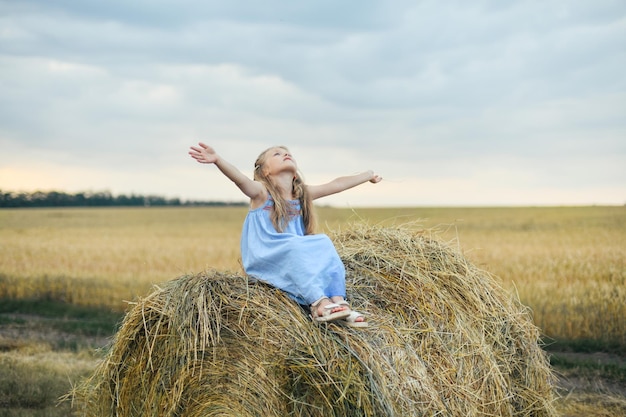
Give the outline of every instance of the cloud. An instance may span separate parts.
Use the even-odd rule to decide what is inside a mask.
[[[621,1],[515,2],[313,2],[309,3],[186,1],[26,1],[0,3],[0,131],[2,187],[24,185],[40,171],[58,171],[56,183],[71,188],[110,188],[122,192],[147,190],[196,199],[205,191],[194,186],[196,169],[186,154],[188,146],[201,140],[214,144],[223,155],[245,171],[262,149],[274,144],[290,145],[312,183],[373,167],[390,182],[375,189],[377,193],[400,192],[400,183],[432,192],[438,187],[457,188],[457,204],[485,201],[509,203],[517,198],[504,198],[507,187],[530,204],[557,200],[561,189],[564,201],[613,201],[620,205],[626,198],[625,140],[626,80],[622,70],[626,65],[626,5]],[[405,193],[385,201],[449,201],[423,198],[421,193]],[[222,177],[226,198],[239,192]],[[366,202],[368,194],[354,189],[347,196]],[[221,181],[209,170],[211,181]]]

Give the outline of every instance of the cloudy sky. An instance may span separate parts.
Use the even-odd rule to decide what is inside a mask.
[[[409,0],[394,1],[352,0],[341,1],[85,0],[0,0],[0,189],[8,191],[54,190],[152,194],[185,199],[244,201],[243,195],[214,167],[198,164],[187,155],[189,146],[204,140],[249,176],[258,153],[273,144],[289,145],[308,183],[318,183],[371,168],[384,177],[382,184],[367,184],[319,202],[338,206],[531,205],[625,204],[626,195],[626,2],[622,0],[483,1]]]

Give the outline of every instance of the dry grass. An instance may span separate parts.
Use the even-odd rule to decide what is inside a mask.
[[[131,300],[147,292],[153,285],[183,274],[207,268],[227,269],[235,267],[239,254],[239,233],[246,208],[177,209],[114,208],[110,209],[75,209],[7,210],[0,211],[0,240],[2,248],[0,255],[0,298],[35,298],[59,300],[81,305],[108,306],[121,310],[125,308],[124,300]]]
[[[582,394],[572,398],[567,398],[559,409],[561,417],[573,417],[577,416],[592,417],[617,417],[626,415],[626,400],[622,397],[615,395]]]
[[[593,341],[596,345],[622,352],[626,350],[626,288],[626,207],[548,207],[544,208],[474,208],[388,209],[382,217],[376,209],[359,210],[358,215],[367,220],[376,220],[386,224],[397,224],[419,218],[428,226],[437,226],[440,231],[439,238],[456,245],[471,262],[495,275],[505,288],[517,292],[522,302],[532,310],[534,321],[550,339],[569,341]],[[330,229],[337,229],[352,215],[347,211],[329,210],[325,215]]]
[[[348,290],[354,306],[368,312],[372,327],[362,331],[334,325],[314,326],[299,307],[282,294],[262,284],[250,284],[244,276],[212,270],[171,281],[134,305],[127,315],[106,360],[89,379],[74,392],[75,406],[82,416],[132,416],[140,409],[143,416],[329,416],[493,415],[502,416],[555,416],[553,405],[553,378],[545,355],[539,345],[539,330],[533,325],[526,308],[499,287],[490,275],[470,264],[461,253],[412,228],[372,227],[364,225],[352,226],[333,236],[348,273]]]
[[[438,237],[458,247],[471,262],[495,275],[505,288],[518,291],[521,301],[532,309],[535,322],[548,336],[561,340],[593,339],[626,350],[626,299],[626,207],[549,207],[545,208],[443,208],[347,209],[319,208],[321,223],[330,231],[339,229],[349,222],[362,220],[392,226],[420,220],[424,227],[440,229]],[[132,300],[148,292],[152,286],[178,276],[209,268],[239,272],[239,239],[245,208],[111,208],[93,209],[0,210],[0,298],[28,298],[58,300],[84,305],[102,305],[124,311],[124,300]]]
[[[518,292],[522,303],[530,307],[536,324],[550,337],[578,342],[592,341],[587,348],[612,349],[617,353],[625,350],[626,282],[626,209],[622,207],[539,207],[535,208],[446,208],[348,209],[320,208],[321,221],[331,230],[343,229],[348,222],[361,220],[393,226],[419,220],[425,227],[439,227],[438,239],[458,248],[471,263],[494,274],[505,288]],[[238,275],[238,248],[240,228],[246,210],[239,208],[205,208],[95,209],[74,209],[0,210],[0,298],[64,301],[89,306],[101,305],[123,311],[128,305],[122,300],[132,300],[151,291],[152,286],[169,280],[173,277],[213,268]],[[619,415],[626,410],[623,394],[604,389],[578,387],[575,392],[556,402],[559,410],[566,416]],[[5,373],[6,390],[35,383],[30,372],[24,372],[14,381]],[[51,404],[49,409],[16,411],[7,415],[65,415]],[[42,375],[41,384],[47,384],[56,366]],[[48,367],[47,360],[40,355],[24,361],[41,360],[42,369]],[[24,352],[13,352],[17,361]]]
[[[522,302],[532,309],[535,322],[550,337],[561,340],[593,339],[622,349],[626,348],[626,321],[620,319],[626,315],[626,207],[454,208],[341,209],[318,208],[322,225],[333,231],[352,221],[360,220],[392,226],[420,220],[424,227],[440,229],[438,237],[459,248],[470,261],[495,275],[505,288],[517,291]],[[112,307],[123,311],[127,301],[147,293],[153,285],[181,275],[210,268],[239,272],[239,236],[246,208],[210,208],[151,208],[0,210],[0,298],[33,298],[59,300],[84,305]]]
[[[75,381],[89,376],[97,362],[95,358],[84,353],[79,355],[68,352],[54,352],[45,344],[27,344],[10,351],[0,351],[0,416],[45,416],[68,415],[72,412],[68,403],[57,406],[58,398],[67,393],[70,379]]]

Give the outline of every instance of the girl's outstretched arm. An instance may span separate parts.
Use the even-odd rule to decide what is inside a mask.
[[[308,190],[313,200],[333,194],[338,193],[366,182],[377,183],[381,181],[382,177],[370,170],[359,174],[348,176],[339,177],[325,184],[308,186]]]
[[[213,148],[203,143],[199,143],[198,146],[191,146],[189,153],[191,157],[195,159],[200,163],[216,165],[221,172],[227,177],[247,196],[252,200],[259,200],[265,198],[265,189],[262,184],[249,178],[238,169],[218,155]]]

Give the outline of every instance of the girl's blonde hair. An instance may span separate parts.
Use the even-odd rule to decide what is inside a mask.
[[[267,157],[267,153],[272,149],[279,148],[289,152],[288,148],[284,146],[274,146],[263,151],[259,156],[255,162],[254,171],[254,180],[261,182],[266,188],[274,203],[274,208],[270,216],[273,224],[277,231],[283,232],[294,213],[291,204],[285,200],[280,192],[269,176],[263,171],[263,166]],[[292,182],[292,190],[294,197],[299,200],[306,235],[314,234],[315,224],[315,219],[312,201],[302,177],[301,173],[297,171]]]

